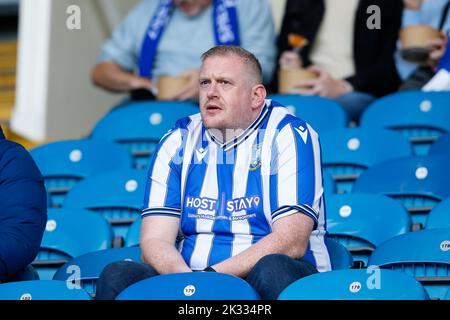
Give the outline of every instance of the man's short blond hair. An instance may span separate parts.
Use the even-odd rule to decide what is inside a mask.
[[[216,46],[203,53],[201,57],[203,64],[205,60],[211,57],[223,57],[233,55],[238,57],[247,65],[254,75],[252,76],[257,84],[262,84],[263,80],[262,69],[261,65],[257,58],[250,52],[238,46],[233,46],[219,45],[221,46]]]

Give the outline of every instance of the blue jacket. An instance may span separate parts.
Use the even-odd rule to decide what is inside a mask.
[[[28,152],[21,146],[13,142],[6,140],[0,126],[0,282],[4,281],[23,269],[35,259],[40,246],[47,219],[46,198],[46,193],[42,175]]]

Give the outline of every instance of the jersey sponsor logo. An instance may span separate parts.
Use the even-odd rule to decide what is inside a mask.
[[[260,196],[253,196],[251,197],[244,197],[228,200],[225,204],[225,208],[228,213],[232,213],[242,211],[246,211],[252,209],[258,209],[260,202]],[[219,209],[218,200],[205,197],[191,197],[187,196],[185,203],[185,207],[191,209],[198,209],[210,211],[215,211]]]

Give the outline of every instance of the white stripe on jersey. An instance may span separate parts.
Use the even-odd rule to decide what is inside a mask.
[[[191,257],[190,266],[195,270],[202,270],[208,266],[208,261],[214,238],[212,231],[214,224],[214,219],[204,219],[198,218],[196,221],[196,231],[198,235],[194,249]],[[209,161],[212,165],[207,166],[201,190],[200,197],[212,199],[218,199],[218,189],[217,164],[218,145],[211,143],[209,146]],[[215,216],[215,210],[210,210],[198,209],[197,214],[202,215],[210,215]]]
[[[167,182],[171,172],[170,163],[180,147],[182,142],[180,129],[172,133],[162,145],[157,155],[158,159],[155,162],[151,176],[153,180],[158,183],[152,183],[147,208],[160,207],[164,207],[167,194]]]

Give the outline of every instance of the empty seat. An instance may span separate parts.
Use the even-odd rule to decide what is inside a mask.
[[[398,133],[383,129],[377,128],[375,129],[347,128],[328,131],[324,131],[320,136],[322,151],[322,162],[324,171],[332,175],[336,185],[337,193],[347,193],[352,191],[353,184],[360,174],[370,167],[376,164],[390,159],[412,155],[412,148],[408,140]]]
[[[125,238],[125,246],[130,247],[139,245],[140,235],[141,223],[142,219],[137,219],[130,227]]]
[[[77,209],[62,209],[48,209],[48,220],[39,252],[35,260],[32,265],[38,271],[40,279],[47,280],[51,280],[56,270],[72,258],[90,252],[110,248],[113,237],[111,228],[105,219],[88,211]]]
[[[278,299],[281,300],[428,300],[429,298],[424,288],[414,278],[402,273],[388,270],[383,270],[375,268],[359,269],[341,270],[319,273],[308,276],[296,281],[282,291]]]
[[[428,156],[420,156],[400,158],[387,161],[373,166],[364,172],[355,182],[353,191],[364,193],[378,193],[383,194],[398,200],[407,208],[411,215],[413,223],[418,224],[425,225],[428,212],[437,204],[444,199],[450,196],[450,189],[447,184],[450,179],[450,155],[430,155]]]
[[[89,210],[97,213],[103,216],[112,225],[114,233],[116,237],[125,237],[129,227],[141,214],[147,177],[147,173],[145,170],[125,169],[92,176],[77,184],[68,194],[64,202],[64,207],[71,208],[80,208]]]
[[[430,146],[441,134],[450,131],[450,110],[449,106],[450,96],[450,92],[435,92],[410,91],[395,93],[378,99],[369,106],[363,114],[361,120],[361,127],[383,127],[401,132],[405,137],[409,138],[414,147],[415,154],[420,155],[427,154]]]
[[[354,260],[361,261],[366,265],[370,255],[377,246],[383,242],[395,236],[408,232],[411,227],[411,220],[409,215],[405,208],[398,202],[383,195],[354,193],[353,194],[335,195],[327,199],[327,225],[328,237],[334,239],[342,244],[352,253]]]
[[[348,119],[347,120],[347,115],[342,106],[334,100],[317,96],[306,96],[294,94],[275,94],[268,97],[268,98],[278,102],[285,106],[295,115],[308,123],[320,134],[324,131],[329,130],[333,130],[346,127]]]
[[[353,258],[349,251],[340,243],[330,238],[325,237],[325,243],[329,254],[332,267],[332,270],[347,269],[351,268],[353,265]]]
[[[429,152],[429,154],[450,154],[450,133],[448,132],[446,133],[441,135],[431,146]]]
[[[129,287],[123,291],[117,296],[116,300],[257,300],[259,297],[255,290],[245,281],[237,277],[226,274],[213,272],[196,272],[192,273],[185,273],[162,275],[156,276],[139,282]]]
[[[96,288],[96,283],[102,271],[108,264],[119,261],[128,261],[141,262],[141,250],[137,247],[133,247],[131,248],[119,248],[102,250],[89,253],[76,257],[68,261],[65,265],[58,269],[53,278],[55,280],[61,280],[69,282],[72,285],[77,285],[87,291],[91,296],[95,296]]]
[[[96,125],[92,132],[92,137],[97,138],[108,139],[124,145],[133,156],[134,162],[134,166],[138,168],[144,168],[148,166],[151,156],[155,150],[159,141],[174,125],[177,120],[199,112],[199,108],[195,104],[188,102],[173,102],[148,101],[144,102],[129,102],[114,109],[100,120]]]
[[[30,153],[43,175],[49,198],[49,207],[60,207],[67,192],[77,183],[81,180],[93,174],[123,168],[131,168],[132,164],[132,159],[125,148],[117,144],[104,140],[97,140],[84,139],[80,140],[69,140],[56,142],[40,146],[31,150]]]
[[[413,232],[395,237],[378,246],[372,254],[369,260],[369,265],[375,265],[385,269],[389,269],[397,271],[401,271],[415,277],[427,290],[431,298],[444,298],[446,292],[450,286],[450,229],[432,229]]]
[[[450,198],[447,198],[432,209],[428,216],[426,227],[427,229],[444,228],[450,228]]]
[[[35,281],[13,282],[12,283],[0,284],[0,300],[89,300],[91,299],[88,293],[82,289],[69,288],[66,283],[62,281],[42,280],[37,280]]]

